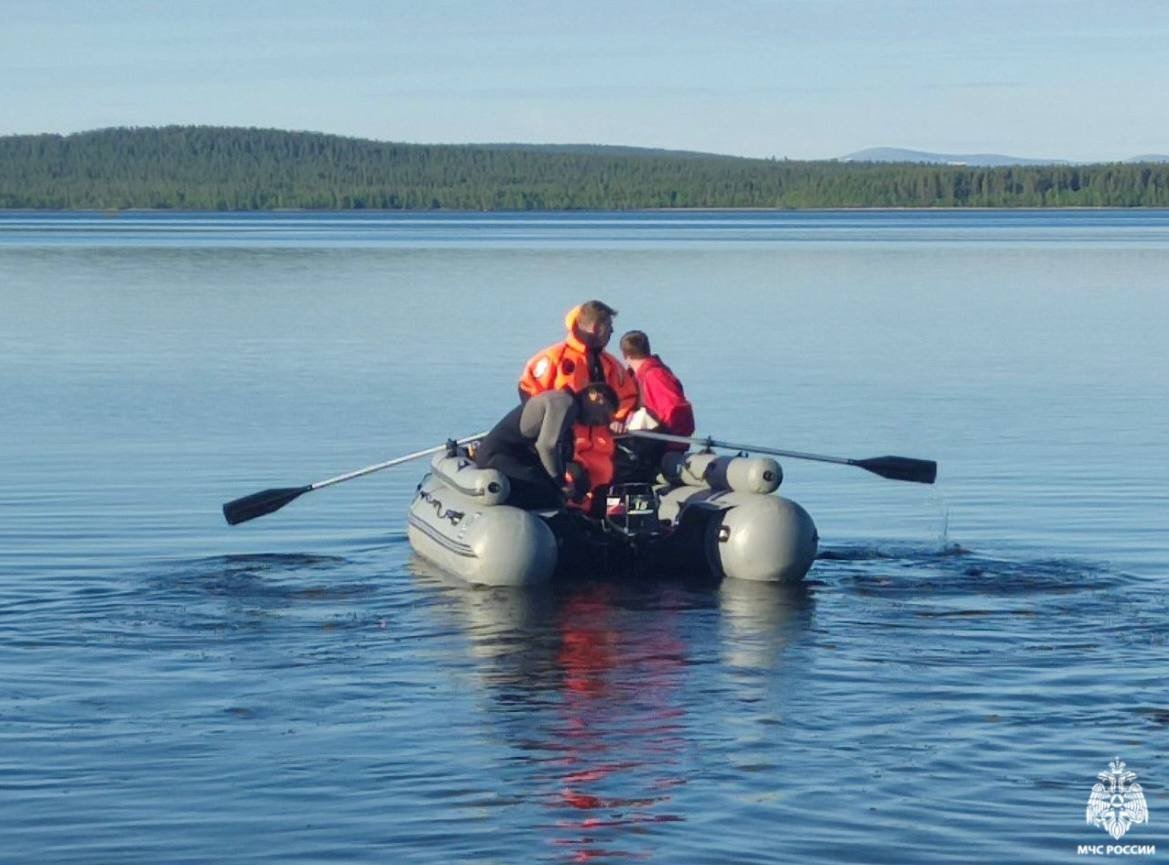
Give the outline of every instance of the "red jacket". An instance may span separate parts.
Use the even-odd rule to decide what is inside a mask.
[[[635,374],[640,391],[641,404],[661,425],[663,432],[675,435],[690,436],[695,432],[695,422],[691,404],[685,396],[682,384],[657,355],[653,355],[642,364]]]

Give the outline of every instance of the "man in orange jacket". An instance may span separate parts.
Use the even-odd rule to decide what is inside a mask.
[[[567,331],[566,339],[541,351],[528,361],[520,378],[519,389],[521,401],[548,390],[564,390],[578,394],[591,382],[606,382],[618,395],[618,407],[613,421],[620,424],[638,405],[637,381],[616,358],[603,350],[610,340],[616,310],[598,300],[591,300],[569,311],[565,319]],[[590,493],[613,480],[615,444],[610,428],[577,424],[574,428],[574,458],[587,472]],[[585,502],[586,509],[593,503]]]

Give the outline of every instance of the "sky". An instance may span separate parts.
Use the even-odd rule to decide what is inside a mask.
[[[439,143],[502,142],[615,144],[794,159],[835,158],[864,148],[886,146],[952,153],[994,152],[1026,157],[1101,161],[1169,151],[1169,6],[1168,0],[932,0],[574,0],[378,0],[166,0],[0,0],[0,135],[80,131],[102,127],[201,124],[309,130],[389,141]]]

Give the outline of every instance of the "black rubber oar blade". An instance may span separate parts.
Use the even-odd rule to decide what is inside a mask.
[[[314,488],[310,485],[300,487],[268,489],[234,500],[223,505],[223,512],[228,524],[235,525],[273,512],[283,507],[304,493]]]
[[[894,456],[884,456],[874,458],[852,461],[853,464],[888,479],[928,484],[935,483],[937,472],[937,463],[932,461]]]

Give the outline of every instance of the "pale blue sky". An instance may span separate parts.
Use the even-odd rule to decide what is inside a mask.
[[[321,0],[170,0],[0,0],[0,133],[67,132],[116,125],[207,124],[291,128],[408,142],[608,143],[795,158],[829,158],[871,146],[898,146],[949,152],[995,151],[1022,156],[1104,160],[1169,150],[1169,3],[1164,0],[962,0],[958,2],[827,0],[498,2]]]

